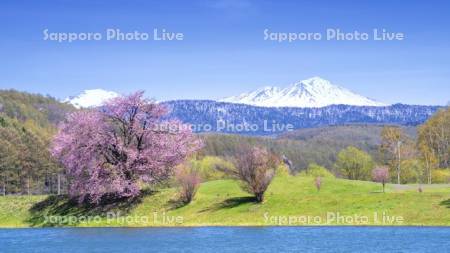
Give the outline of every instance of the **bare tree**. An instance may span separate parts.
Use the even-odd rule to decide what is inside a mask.
[[[259,147],[241,146],[238,155],[233,159],[236,169],[232,170],[224,168],[217,168],[228,174],[242,182],[242,188],[255,196],[257,202],[263,202],[264,198],[264,194],[271,182],[275,174],[275,169],[278,163],[278,158],[273,154],[263,148]]]
[[[175,178],[180,188],[180,199],[183,203],[187,204],[191,202],[193,199],[197,191],[200,184],[201,180],[199,173],[188,165],[183,164],[182,166],[181,164],[175,174]]]
[[[320,191],[322,183],[321,177],[319,176],[318,175],[315,179],[315,184],[317,191]]]

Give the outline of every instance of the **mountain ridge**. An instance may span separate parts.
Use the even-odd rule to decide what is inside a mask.
[[[376,101],[355,93],[341,86],[333,84],[329,81],[316,76],[311,78],[296,82],[284,88],[280,88],[275,86],[266,86],[247,93],[243,93],[239,95],[225,98],[218,100],[220,102],[225,102],[236,103],[267,107],[298,107],[302,108],[309,107],[322,107],[335,104],[339,104],[363,106],[386,106],[386,104]]]
[[[318,77],[313,77],[292,84],[284,88],[280,88],[275,86],[267,86],[242,94],[212,101],[240,104],[245,104],[254,106],[269,107],[287,107],[310,108],[317,108],[332,105],[378,106],[387,106],[387,104],[382,103],[358,94],[338,85],[333,84],[329,81]],[[77,95],[66,98],[62,102],[71,104],[77,108],[86,108],[100,106],[107,100],[120,96],[117,92],[100,89],[87,89]]]
[[[243,104],[239,104],[223,102],[219,102],[211,100],[174,100],[161,103],[169,107],[169,113],[166,118],[174,119],[178,119],[193,126],[194,132],[211,132],[234,133],[246,135],[276,135],[287,131],[284,129],[270,129],[266,131],[266,126],[278,125],[285,126],[289,124],[295,129],[309,128],[327,126],[350,124],[389,124],[411,126],[415,126],[423,123],[438,110],[444,107],[438,106],[408,105],[402,104],[396,104],[388,106],[367,106],[333,105],[317,108],[279,107],[261,107]],[[237,129],[232,126],[253,126],[255,129]],[[224,121],[226,123],[225,127],[221,125]]]

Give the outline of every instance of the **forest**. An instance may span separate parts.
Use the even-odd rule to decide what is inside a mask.
[[[18,92],[13,90],[8,90],[4,91],[0,91],[0,159],[1,181],[1,191],[3,195],[10,194],[41,194],[58,193],[58,181],[61,189],[64,179],[63,172],[60,166],[51,157],[49,150],[49,144],[56,131],[57,124],[64,120],[66,114],[74,109],[72,106],[61,103],[55,99],[48,96]]]

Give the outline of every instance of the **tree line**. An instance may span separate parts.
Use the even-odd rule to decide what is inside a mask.
[[[46,194],[62,192],[65,188],[65,182],[62,169],[54,160],[51,156],[49,150],[49,144],[55,132],[57,122],[61,121],[65,116],[66,112],[73,110],[69,105],[62,104],[55,99],[47,96],[29,94],[10,90],[5,91],[0,91],[0,194],[4,195],[9,194]]]
[[[410,137],[399,127],[395,126],[384,126],[381,132],[381,142],[379,146],[380,160],[375,162],[371,156],[364,151],[351,146],[343,150],[338,154],[338,158],[335,166],[337,174],[349,179],[366,180],[370,179],[371,172],[377,163],[382,166],[389,169],[389,182],[400,184],[405,183],[450,183],[450,165],[449,161],[450,149],[450,107],[439,111],[423,124],[418,127],[418,132],[416,140]],[[376,174],[380,175],[382,171],[378,171]]]

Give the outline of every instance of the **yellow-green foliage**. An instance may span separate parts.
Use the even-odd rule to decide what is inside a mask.
[[[280,164],[276,169],[276,176],[288,176],[290,174],[289,170],[287,166],[283,164]]]
[[[348,179],[357,180],[370,180],[370,172],[374,165],[373,161],[371,156],[362,150],[352,146],[349,146],[339,152],[337,160],[335,166],[339,171],[341,175]]]
[[[401,183],[405,184],[406,183],[421,183],[425,182],[424,174],[425,166],[423,162],[417,159],[408,159],[410,160],[406,160],[401,163],[401,168],[400,173]],[[391,171],[391,177],[394,183],[396,181],[397,177],[396,171],[394,170],[395,171]]]
[[[223,159],[219,157],[210,156],[206,156],[201,159],[197,160],[198,159],[193,159],[191,162],[192,167],[198,171],[203,181],[208,181],[212,180],[223,179],[227,177],[223,172],[217,170],[216,168],[219,166],[225,168],[233,169],[234,167],[232,163]]]
[[[432,171],[432,182],[435,183],[450,183],[450,169],[437,169]]]
[[[317,177],[334,178],[335,176],[328,170],[326,168],[314,163],[311,163],[305,171],[301,173],[303,175],[315,177]]]
[[[418,128],[418,143],[423,155],[424,155],[432,162],[437,162],[437,167],[446,168],[450,166],[450,121],[450,107],[447,108],[438,111],[422,125]]]
[[[56,180],[56,176],[60,169],[58,165],[51,156],[49,151],[49,147],[52,137],[56,130],[56,125],[64,119],[66,114],[75,109],[67,104],[59,102],[54,98],[20,92],[12,90],[0,90],[0,146],[0,177],[5,179],[0,181],[0,191],[2,194],[4,189],[7,194],[34,193],[40,193],[47,192],[54,189],[52,186]]]

